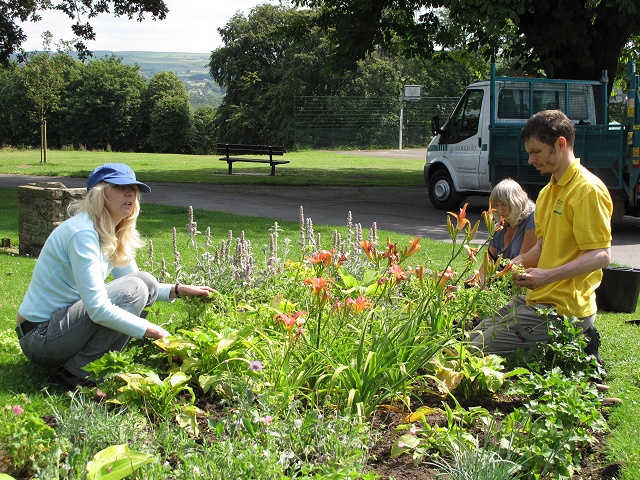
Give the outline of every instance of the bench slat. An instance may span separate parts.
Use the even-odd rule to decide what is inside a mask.
[[[279,160],[259,159],[240,157],[237,158],[233,157],[227,158],[220,158],[219,160],[233,163],[234,162],[244,162],[259,163],[274,164],[278,164],[276,165],[291,163],[287,160]]]
[[[284,147],[280,146],[258,145],[234,144],[217,144],[217,154],[234,155],[250,154],[256,155],[260,154],[267,155],[283,155],[285,152]]]

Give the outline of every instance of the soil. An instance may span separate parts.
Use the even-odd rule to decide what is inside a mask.
[[[404,424],[406,415],[392,407],[387,406],[379,408],[373,415],[371,421],[372,428],[377,434],[373,436],[375,442],[370,446],[368,462],[362,473],[375,472],[381,480],[428,480],[443,479],[442,473],[425,461],[415,466],[411,455],[406,454],[391,458],[391,450],[401,433],[397,433],[395,429],[398,425]],[[616,478],[622,466],[620,462],[612,463],[608,462],[604,450],[605,434],[596,434],[597,442],[583,447],[581,469],[573,476],[573,480],[604,480]],[[498,394],[488,398],[475,399],[467,404],[461,402],[462,407],[479,406],[497,414],[506,415],[522,405],[522,400]],[[201,400],[196,405],[219,420],[224,414],[218,405]],[[428,395],[420,399],[420,406],[425,406],[442,408],[443,398],[435,395]],[[425,418],[430,425],[447,426],[446,413],[434,413]],[[467,430],[482,443],[484,428],[479,423],[476,428]]]

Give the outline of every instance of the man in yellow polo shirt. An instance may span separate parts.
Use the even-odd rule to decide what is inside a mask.
[[[528,163],[534,167],[543,175],[551,175],[550,181],[541,191],[536,202],[535,217],[537,243],[529,252],[512,259],[512,263],[521,265],[527,270],[516,277],[516,284],[528,288],[527,294],[516,297],[492,317],[486,319],[472,332],[471,343],[485,352],[506,355],[520,348],[529,348],[539,342],[548,343],[548,316],[551,308],[559,315],[578,318],[584,331],[592,338],[587,350],[598,358],[598,335],[594,325],[597,308],[594,293],[601,281],[603,268],[610,263],[612,200],[606,187],[601,180],[582,166],[573,151],[575,136],[574,125],[564,113],[558,110],[540,111],[529,119],[522,131],[521,138],[529,155]],[[548,309],[545,314],[539,309]]]

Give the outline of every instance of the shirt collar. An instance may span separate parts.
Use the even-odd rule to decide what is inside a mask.
[[[580,160],[579,158],[576,158],[567,168],[561,177],[557,182],[552,174],[551,181],[551,185],[556,185],[563,186],[568,184],[581,167]]]

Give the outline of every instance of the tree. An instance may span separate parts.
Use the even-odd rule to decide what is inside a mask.
[[[216,110],[213,106],[203,106],[195,109],[192,120],[193,128],[193,134],[191,144],[194,153],[204,155],[212,154],[215,150],[216,146],[217,131],[216,126],[216,119],[217,115]]]
[[[407,0],[398,3],[394,0],[292,0],[295,5],[312,7],[318,10],[317,23],[331,33],[339,65],[355,66],[355,61],[381,45],[389,49],[398,49],[410,54],[431,57],[440,49],[446,51],[465,44],[470,50],[481,52],[489,59],[508,58],[517,63],[522,71],[529,73],[544,71],[549,77],[577,79],[599,79],[603,69],[616,73],[621,52],[632,36],[640,34],[640,0],[614,0],[608,1],[568,0],[561,2],[529,0]]]
[[[467,64],[474,66],[479,63],[478,59],[468,54],[452,57],[452,67],[439,65],[436,69],[431,61],[391,56],[381,48],[361,60],[356,60],[355,70],[339,72],[326,67],[332,63],[335,47],[329,34],[314,24],[316,12],[284,8],[264,4],[253,9],[247,17],[237,13],[220,31],[224,46],[212,51],[209,65],[213,79],[227,90],[218,112],[218,137],[220,141],[232,143],[278,144],[290,147],[294,145],[294,97],[337,96],[332,111],[337,115],[344,112],[340,121],[344,132],[346,128],[358,129],[361,122],[371,118],[366,102],[348,101],[343,97],[386,97],[381,101],[390,104],[389,111],[396,111],[403,84],[411,82],[429,86],[423,94],[434,96],[458,96],[469,81],[475,80]],[[393,136],[398,121],[388,116],[379,122],[376,128]],[[309,112],[316,111],[323,102],[312,99],[302,108]],[[308,134],[302,141],[305,145],[313,143]],[[308,123],[312,129],[315,119],[309,118]],[[359,134],[370,134],[361,127]],[[318,126],[326,132],[331,127]],[[448,77],[448,69],[455,73]]]
[[[46,163],[47,159],[47,115],[55,111],[59,106],[61,93],[63,86],[62,62],[56,61],[56,56],[52,57],[49,52],[39,53],[28,58],[21,70],[23,82],[26,90],[26,96],[33,106],[40,126],[41,163]]]
[[[224,28],[219,29],[224,45],[212,52],[209,65],[212,76],[218,85],[226,88],[226,93],[218,112],[219,140],[231,143],[279,144],[290,147],[293,143],[293,95],[329,95],[337,91],[347,80],[348,76],[335,74],[325,68],[329,46],[326,36],[317,28],[307,29],[311,13],[293,9],[264,4],[253,8],[248,17],[238,14],[231,18]],[[294,31],[305,32],[296,38]]]
[[[145,104],[149,117],[149,143],[153,151],[164,153],[188,153],[191,134],[191,116],[189,95],[184,84],[174,72],[163,71],[153,75],[148,86]]]
[[[37,124],[30,113],[31,107],[26,97],[26,89],[22,80],[22,74],[16,62],[12,62],[0,70],[0,145],[25,146],[36,145],[38,141]]]
[[[112,148],[119,151],[138,151],[144,142],[142,135],[142,123],[141,108],[146,89],[146,83],[137,66],[124,65],[121,60],[114,57],[106,57],[91,62],[83,66],[77,78],[69,83],[67,98],[64,104],[65,109],[64,126],[61,142],[84,146],[91,149],[107,149]]]
[[[57,10],[66,13],[73,22],[71,29],[78,40],[75,45],[81,56],[90,54],[83,41],[96,39],[93,27],[84,19],[91,19],[105,13],[112,13],[115,17],[124,16],[130,19],[135,17],[139,21],[145,20],[145,15],[150,14],[153,20],[163,20],[168,12],[166,4],[163,0],[53,0],[0,0],[0,63],[7,63],[11,54],[17,52],[26,39],[24,32],[16,22],[21,21],[27,21],[36,22],[41,20],[40,12],[47,10]]]

